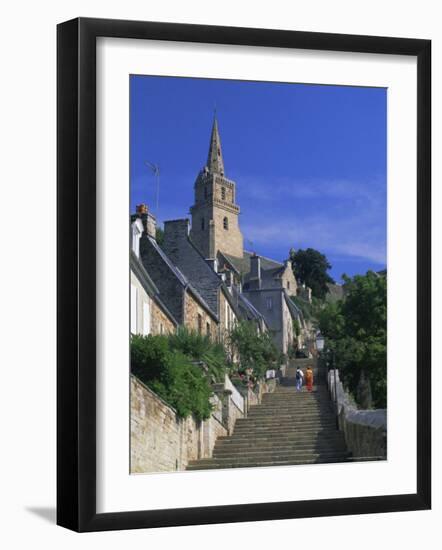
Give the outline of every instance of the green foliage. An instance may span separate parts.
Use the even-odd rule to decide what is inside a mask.
[[[260,378],[264,377],[266,370],[273,367],[281,360],[281,356],[274,343],[269,333],[258,333],[255,323],[248,321],[242,321],[236,325],[230,335],[230,343],[232,347],[239,356],[240,368],[240,372],[244,372],[248,369],[252,369],[255,378]]]
[[[294,274],[297,280],[311,288],[313,296],[323,301],[328,291],[328,283],[335,283],[327,272],[332,267],[325,256],[315,249],[309,248],[308,249],[295,251],[293,248],[290,252],[290,258]]]
[[[221,382],[224,378],[227,368],[227,358],[224,348],[221,344],[212,342],[206,335],[202,335],[195,331],[190,331],[184,327],[180,327],[175,334],[169,336],[171,349],[181,352],[190,358],[194,361],[201,361],[205,363],[208,369],[209,374],[213,381],[217,382]]]
[[[369,270],[365,276],[358,275],[352,278],[343,276],[345,284],[345,299],[332,303],[328,303],[319,314],[319,327],[321,332],[326,338],[326,347],[325,354],[331,361],[335,361],[336,367],[340,370],[344,384],[355,396],[362,369],[370,382],[375,407],[386,407],[386,358],[387,324],[387,279]]]
[[[192,362],[192,358],[179,349],[176,342],[172,343],[172,338],[166,335],[148,336],[134,335],[131,340],[131,372],[168,403],[175,408],[180,416],[185,417],[193,413],[200,420],[208,418],[211,412],[210,398],[212,394],[210,382],[203,370]]]

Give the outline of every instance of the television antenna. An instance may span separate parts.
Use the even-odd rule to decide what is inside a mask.
[[[158,164],[155,164],[148,161],[144,161],[145,166],[152,172],[155,178],[156,182],[156,196],[155,201],[156,205],[155,212],[158,219],[159,209],[159,198],[160,176],[160,168]]]

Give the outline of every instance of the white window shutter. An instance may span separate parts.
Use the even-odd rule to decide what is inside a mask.
[[[137,334],[137,298],[138,290],[135,285],[131,284],[130,303],[130,330],[132,334]]]
[[[150,304],[147,302],[143,302],[143,335],[148,335],[151,331],[151,319]]]

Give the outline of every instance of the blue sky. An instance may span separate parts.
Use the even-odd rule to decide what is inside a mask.
[[[247,249],[278,260],[286,259],[290,248],[315,248],[326,254],[332,266],[331,275],[338,281],[343,273],[350,275],[386,267],[386,113],[387,93],[386,89],[332,86],[140,76],[132,76],[130,81],[131,209],[141,202],[148,203],[155,212],[155,179],[144,161],[158,164],[161,170],[158,215],[160,221],[189,217],[189,208],[193,203],[193,185],[198,172],[206,162],[214,109],[216,104],[226,175],[237,183],[237,201],[241,208],[240,223]]]

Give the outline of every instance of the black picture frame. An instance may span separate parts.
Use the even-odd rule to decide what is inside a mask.
[[[57,92],[57,153],[58,207],[57,318],[58,323],[57,352],[57,524],[79,532],[293,518],[419,510],[429,509],[431,505],[431,387],[430,379],[431,321],[430,303],[431,253],[431,40],[365,36],[148,22],[80,18],[58,25]],[[331,51],[405,55],[417,57],[417,319],[417,490],[416,494],[403,494],[367,497],[234,505],[108,513],[96,513],[96,242],[96,37],[108,37],[220,44],[294,48]]]

